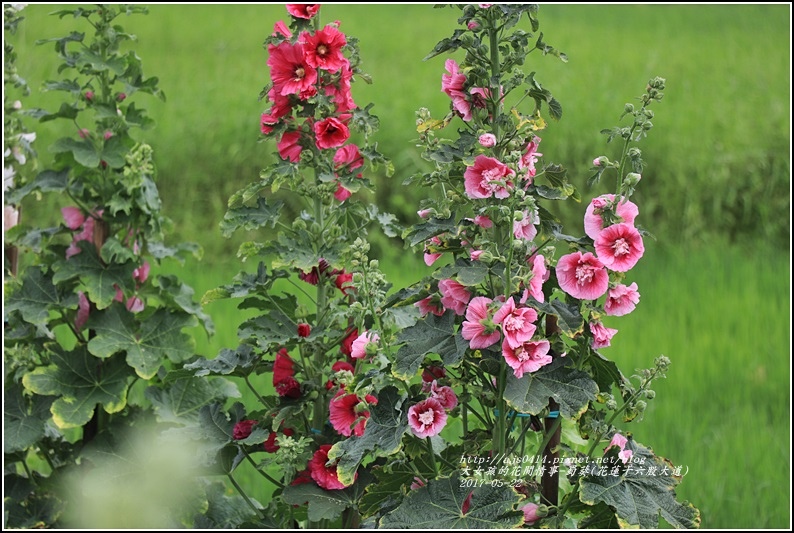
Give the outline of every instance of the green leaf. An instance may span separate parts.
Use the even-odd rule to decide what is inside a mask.
[[[95,406],[100,403],[107,413],[119,413],[126,405],[127,388],[133,374],[122,358],[118,357],[100,361],[90,355],[83,345],[71,352],[63,352],[58,349],[51,354],[52,365],[45,367],[38,367],[23,377],[23,383],[27,389],[37,394],[49,396],[58,396],[50,408],[55,424],[61,428],[81,427],[91,419]]]
[[[192,316],[172,313],[165,309],[159,309],[141,324],[137,323],[133,314],[127,311],[120,303],[99,314],[93,314],[89,320],[88,327],[96,332],[96,336],[89,341],[88,350],[97,357],[104,358],[122,351],[126,352],[128,364],[133,367],[141,378],[149,379],[155,375],[166,358],[178,363],[192,356],[194,352],[194,340],[188,335],[181,332],[183,328],[196,326],[196,319]]]
[[[578,304],[567,304],[561,300],[552,300],[549,302],[539,302],[533,300],[532,305],[536,310],[558,317],[558,326],[564,334],[572,338],[581,333],[584,328],[584,319],[580,313]]]
[[[339,517],[344,510],[355,505],[355,491],[350,488],[338,490],[324,490],[314,483],[291,486],[285,486],[283,493],[284,502],[293,505],[301,506],[308,503],[308,518],[313,521],[326,520],[333,520]]]
[[[454,218],[452,216],[446,219],[431,218],[425,222],[415,225],[404,233],[403,238],[408,239],[411,246],[414,246],[434,236],[447,232],[453,232],[456,228]]]
[[[222,379],[196,379],[191,377],[177,380],[162,388],[156,387],[150,387],[146,389],[145,396],[152,403],[155,413],[160,421],[184,424],[186,420],[197,420],[201,408],[214,402],[223,401],[230,397],[239,397],[240,393],[232,382]]]
[[[250,231],[267,226],[274,227],[278,220],[283,203],[282,201],[269,206],[265,197],[259,197],[256,206],[251,206],[243,205],[230,208],[226,213],[220,225],[221,231],[224,237],[230,237],[234,231],[240,228]]]
[[[521,378],[517,378],[509,372],[504,396],[509,405],[519,412],[538,415],[549,405],[549,397],[560,403],[560,413],[566,418],[577,419],[587,408],[589,402],[595,400],[598,392],[598,386],[587,373],[577,370],[566,365],[573,362],[568,358],[560,358],[556,359],[536,372],[532,373],[525,373]]]
[[[11,294],[5,303],[5,311],[10,312],[15,310],[20,312],[25,321],[38,326],[45,327],[48,321],[50,308],[61,307],[61,301],[56,288],[51,279],[43,271],[41,267],[29,267],[24,273],[20,289]]]
[[[3,408],[4,413],[3,434],[3,447],[6,454],[24,450],[43,437],[45,433],[45,424],[49,417],[49,411],[53,398],[37,395],[31,396],[24,396],[24,389],[20,383],[5,386]]]
[[[378,395],[378,403],[370,408],[370,419],[368,420],[362,437],[352,437],[337,443],[329,450],[328,456],[330,460],[338,459],[337,468],[338,481],[346,485],[352,484],[355,479],[356,472],[365,455],[373,453],[375,457],[392,455],[400,449],[403,434],[408,430],[407,411],[402,409],[403,398],[392,385],[382,390]]]
[[[374,467],[372,471],[377,480],[367,487],[365,494],[362,496],[359,509],[363,516],[370,516],[385,510],[391,510],[397,507],[402,500],[405,487],[409,487],[417,473],[409,463],[400,461],[401,462],[391,462],[381,467]]]
[[[586,363],[591,367],[593,378],[598,385],[601,392],[610,392],[613,385],[621,385],[626,379],[621,372],[615,362],[607,359],[597,352],[592,352]]]
[[[257,364],[261,361],[261,356],[253,350],[252,346],[245,344],[241,344],[236,350],[226,349],[222,349],[218,356],[213,359],[208,359],[201,357],[194,361],[184,365],[185,370],[195,371],[195,377],[201,377],[211,375],[215,376],[228,375],[243,377],[250,375],[255,369]]]
[[[100,162],[100,155],[89,138],[77,140],[72,138],[60,138],[50,146],[50,151],[56,153],[71,152],[76,162],[88,168],[94,168],[98,166]]]
[[[116,285],[125,292],[133,290],[133,281],[132,274],[137,265],[131,261],[121,264],[105,264],[99,256],[93,244],[86,241],[80,241],[78,245],[82,252],[70,258],[58,261],[53,267],[56,271],[52,281],[56,284],[77,276],[85,286],[89,298],[100,310],[106,308],[112,304],[116,296]]]
[[[395,359],[395,364],[392,372],[397,377],[404,380],[409,380],[415,375],[426,355],[431,353],[440,355],[445,365],[455,365],[461,360],[469,343],[454,331],[455,313],[446,313],[440,317],[430,314],[412,326],[401,331],[397,339],[398,343],[404,343],[397,352]]]
[[[210,484],[206,487],[207,509],[203,514],[196,517],[195,528],[200,529],[237,529],[248,521],[257,518],[256,514],[239,494],[235,493],[229,495],[224,484],[220,482]]]
[[[484,263],[477,261],[473,261],[463,258],[458,258],[454,265],[449,265],[434,273],[433,277],[440,280],[454,277],[459,283],[465,286],[475,286],[485,281],[489,272],[489,267]]]
[[[159,275],[154,279],[154,285],[160,288],[162,292],[160,296],[168,303],[195,317],[201,321],[206,332],[210,335],[214,334],[214,324],[210,316],[204,312],[201,306],[193,300],[194,290],[189,286],[181,282],[176,276],[172,275],[167,276]]]
[[[671,526],[688,529],[700,527],[700,511],[687,502],[678,503],[674,489],[681,479],[672,475],[673,465],[665,459],[655,456],[651,450],[631,440],[627,447],[634,452],[628,468],[622,475],[590,475],[579,478],[580,500],[592,506],[601,501],[615,509],[621,528],[658,528],[660,514]],[[655,468],[656,475],[648,475],[650,467]]]
[[[66,190],[68,186],[69,169],[65,169],[59,172],[49,170],[39,173],[34,180],[19,189],[9,190],[5,196],[6,205],[17,204],[25,197],[33,191],[52,192],[62,192]]]
[[[381,528],[398,529],[503,529],[516,528],[523,524],[523,512],[512,510],[521,498],[510,486],[495,487],[488,484],[473,489],[462,485],[459,473],[455,473],[452,477],[429,481],[426,486],[410,492],[398,508],[384,516],[377,525]],[[468,511],[463,514],[462,505],[470,493],[471,497]]]

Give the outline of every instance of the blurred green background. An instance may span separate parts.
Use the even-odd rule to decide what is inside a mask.
[[[654,128],[641,146],[647,166],[634,201],[640,206],[640,223],[658,238],[646,241],[646,256],[626,279],[637,282],[643,298],[635,313],[606,323],[621,330],[605,353],[629,375],[663,353],[673,360],[668,379],[659,383],[643,421],[625,427],[640,441],[689,471],[676,491],[701,509],[704,528],[790,528],[791,433],[790,239],[791,85],[791,5],[559,5],[541,5],[539,17],[544,40],[570,56],[567,64],[534,51],[527,66],[563,105],[563,118],[542,133],[544,160],[564,164],[586,201],[607,190],[612,180],[590,191],[585,184],[593,157],[616,154],[599,130],[617,125],[624,103],[634,101],[652,76],[668,80],[664,100],[655,107]],[[197,241],[206,251],[203,261],[162,267],[179,273],[199,294],[229,281],[244,265],[234,256],[241,241],[268,238],[254,233],[223,239],[218,228],[229,195],[253,180],[273,158],[274,142],[259,143],[259,115],[269,107],[257,97],[269,78],[262,44],[276,21],[289,18],[282,5],[152,5],[148,16],[118,19],[125,29],[139,37],[135,46],[147,76],[158,76],[167,102],[136,95],[136,105],[146,107],[158,126],[137,136],[154,147],[165,214],[175,222],[171,241]],[[359,39],[363,66],[375,83],[354,82],[353,95],[358,104],[375,103],[372,112],[380,117],[379,149],[395,162],[395,176],[372,175],[378,204],[411,224],[423,191],[403,187],[402,180],[427,168],[415,146],[415,110],[425,106],[439,119],[449,110],[449,100],[440,90],[445,56],[422,61],[435,44],[456,29],[457,10],[424,4],[354,5],[328,4],[321,9],[322,22],[341,21],[341,31]],[[80,21],[48,15],[59,6],[30,4],[17,34],[10,38],[18,52],[18,70],[34,90],[23,102],[26,107],[58,108],[63,94],[40,92],[43,81],[56,78],[58,61],[51,45],[37,46],[34,41],[89,29]],[[375,237],[382,266],[397,288],[428,274],[419,252],[407,253],[400,242]],[[211,339],[196,337],[199,354],[212,356],[222,347],[236,347],[236,328],[243,318],[230,301],[209,305],[218,333]],[[52,157],[45,148],[60,136],[73,134],[73,125],[57,121],[28,126],[38,134],[39,168],[46,168]],[[55,199],[23,205],[24,220],[39,227],[60,222]],[[580,234],[585,204],[569,203],[561,213],[568,233]]]

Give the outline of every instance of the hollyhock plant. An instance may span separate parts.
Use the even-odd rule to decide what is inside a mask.
[[[474,165],[467,168],[464,174],[464,182],[467,195],[473,199],[483,199],[493,197],[501,199],[507,198],[513,186],[512,180],[516,172],[495,158],[479,155],[475,160]]]
[[[639,302],[640,296],[636,282],[628,286],[623,284],[619,284],[608,290],[607,298],[604,304],[604,310],[607,315],[614,316],[622,316],[631,313]]]
[[[426,399],[411,406],[408,411],[408,423],[413,434],[420,438],[432,437],[439,434],[446,424],[447,416],[445,409],[437,399],[432,397]]]
[[[561,257],[558,262],[556,269],[557,278],[561,289],[575,298],[586,300],[596,300],[608,291],[609,281],[609,276],[603,264],[591,253],[574,252]]]
[[[493,315],[490,309],[493,300],[486,297],[478,296],[471,300],[466,310],[466,319],[462,325],[461,334],[463,338],[470,341],[470,347],[473,349],[486,348],[496,343],[502,335],[493,320]]]
[[[621,223],[604,228],[599,234],[595,242],[595,247],[598,258],[608,269],[618,272],[626,272],[635,266],[644,253],[644,245],[639,231],[631,225],[625,223]]]

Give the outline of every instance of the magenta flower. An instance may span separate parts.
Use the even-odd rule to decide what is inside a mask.
[[[297,326],[297,333],[299,337],[304,337],[304,338],[309,336],[311,332],[311,326],[307,323],[299,323]]]
[[[427,266],[430,266],[442,256],[442,253],[429,251],[427,243],[426,243],[424,254],[424,261]],[[434,236],[429,239],[430,245],[440,246],[442,243],[438,236]]]
[[[78,291],[78,308],[74,324],[78,331],[83,329],[89,317],[90,311],[90,302],[86,296],[82,291]]]
[[[611,339],[618,331],[617,329],[607,328],[599,321],[589,323],[590,330],[593,335],[593,339],[591,345],[593,349],[597,349],[611,346]]]
[[[307,32],[301,33],[301,41],[304,45],[304,49],[306,54],[306,60],[312,67],[325,70],[329,72],[337,72],[349,63],[342,53],[342,48],[347,44],[345,35],[332,25],[327,25],[323,29],[316,31],[313,35]]]
[[[442,92],[446,93],[451,99],[461,98],[465,98],[465,91],[464,87],[467,80],[466,75],[460,72],[458,64],[452,59],[447,59],[444,66],[449,74],[442,75]]]
[[[620,223],[608,227],[602,230],[595,242],[595,250],[600,261],[608,268],[617,272],[626,272],[635,266],[644,253],[644,246],[641,235],[635,227],[626,223]]]
[[[513,370],[515,377],[520,378],[526,373],[531,373],[552,362],[552,358],[548,353],[550,346],[550,342],[544,339],[539,341],[528,341],[523,343],[516,347],[511,347],[505,339],[502,345],[502,353],[507,363]]]
[[[528,181],[528,185],[532,183],[532,179],[536,174],[536,170],[535,165],[539,157],[543,155],[542,153],[536,152],[542,139],[539,137],[535,137],[528,145],[525,153],[519,161],[519,169],[527,169],[527,173],[525,177]]]
[[[478,141],[481,146],[488,148],[495,146],[497,141],[496,136],[490,133],[486,133],[479,136]]]
[[[484,229],[488,229],[492,227],[493,223],[489,217],[485,215],[478,215],[474,217],[473,222]]]
[[[638,207],[633,203],[624,199],[615,206],[615,195],[611,194],[606,194],[593,199],[587,208],[584,218],[584,229],[586,234],[595,241],[602,230],[604,226],[604,220],[602,215],[605,210],[612,211],[618,219],[613,222],[622,222],[633,225],[635,219],[638,215]]]
[[[438,295],[431,295],[419,301],[414,304],[419,310],[421,316],[425,316],[430,313],[440,317],[444,314],[445,310],[441,304]]]
[[[274,30],[272,34],[275,37],[279,35],[287,39],[292,38],[292,33],[287,26],[284,21],[277,21],[274,26]]]
[[[144,284],[148,277],[150,270],[150,265],[148,261],[144,261],[141,266],[133,270],[133,279],[140,284]]]
[[[86,218],[78,207],[63,207],[61,210],[63,217],[67,227],[72,230],[76,230],[80,228],[84,223]]]
[[[620,449],[618,456],[624,464],[628,462],[633,455],[633,451],[626,448],[626,444],[628,443],[628,439],[617,432],[613,437],[609,444],[605,449],[605,454],[611,447],[615,446]]]
[[[311,19],[317,14],[322,4],[286,4],[286,8],[289,14],[296,18]]]
[[[523,219],[513,222],[513,234],[516,239],[521,239],[529,241],[533,240],[537,234],[537,229],[535,225],[540,223],[539,217],[537,212],[533,212],[531,216],[527,211],[523,211]]]
[[[353,342],[351,348],[351,357],[354,359],[362,359],[366,357],[367,346],[371,343],[376,343],[380,340],[379,336],[376,332],[364,331]]]
[[[636,283],[633,283],[628,287],[622,284],[617,285],[614,289],[609,289],[607,298],[603,308],[606,314],[612,316],[622,316],[631,313],[639,302],[640,296],[638,292]]]
[[[516,173],[506,165],[496,159],[482,155],[478,155],[473,166],[467,168],[464,174],[464,185],[468,197],[474,199],[482,199],[494,196],[499,199],[507,198],[513,186],[512,179]]]
[[[338,113],[345,113],[357,107],[351,93],[351,81],[353,77],[353,73],[348,64],[346,63],[339,72],[338,84],[330,84],[325,86],[325,94],[333,99]]]
[[[473,349],[487,348],[497,342],[501,336],[490,312],[489,307],[493,301],[486,297],[475,297],[470,301],[466,311],[466,320],[462,323],[461,334],[463,338],[470,341],[470,347]]]
[[[284,159],[296,163],[300,160],[300,155],[303,149],[303,148],[299,143],[301,135],[300,131],[288,131],[283,134],[281,139],[277,145],[279,155]]]
[[[542,288],[543,283],[548,279],[549,275],[548,269],[546,268],[544,255],[535,255],[532,261],[532,276],[530,280],[526,295],[531,296],[536,300],[540,302],[545,302],[545,297]]]
[[[344,120],[348,119],[349,115],[339,118],[335,117],[329,117],[314,124],[313,128],[316,138],[316,145],[320,150],[324,149],[340,147],[349,139],[350,135],[349,130]]]
[[[515,303],[513,298],[508,298],[496,313],[493,318],[493,322],[501,325],[503,333],[505,337],[505,341],[510,347],[515,348],[532,338],[536,330],[534,323],[538,317],[537,313],[534,309],[527,307],[516,308]]]
[[[435,436],[441,432],[446,423],[447,415],[441,403],[437,399],[430,397],[410,407],[408,411],[408,419],[409,425],[413,433],[418,437],[422,438]]]
[[[594,300],[606,293],[609,285],[609,276],[603,264],[591,253],[574,252],[560,258],[556,268],[556,273],[560,287],[563,291],[577,299],[588,300]]]
[[[332,446],[331,444],[323,444],[314,454],[308,464],[308,468],[312,479],[322,488],[326,490],[336,490],[345,488],[345,485],[340,482],[338,477],[336,464],[328,466],[328,452]]]
[[[448,411],[454,409],[458,403],[458,399],[453,389],[448,386],[439,386],[436,380],[433,380],[430,388],[431,398],[434,398],[439,401],[443,408]]]
[[[247,438],[252,433],[253,427],[257,424],[257,420],[241,420],[236,423],[233,429],[233,440],[241,440]]]
[[[311,90],[317,81],[317,72],[315,68],[308,64],[303,45],[299,43],[291,44],[288,40],[276,45],[268,45],[269,56],[267,64],[270,68],[271,79],[278,94],[285,96],[291,94],[299,95],[303,92]]]
[[[462,316],[466,310],[466,306],[471,299],[471,294],[462,284],[452,279],[439,280],[438,286],[442,296],[440,300],[445,309],[450,309],[454,311],[456,315]]]

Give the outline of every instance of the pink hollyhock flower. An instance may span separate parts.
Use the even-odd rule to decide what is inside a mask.
[[[341,203],[348,199],[352,196],[352,192],[340,184],[338,184],[337,189],[334,193],[334,198]]]
[[[474,199],[482,199],[494,196],[500,199],[507,198],[513,186],[512,178],[515,176],[515,172],[507,166],[496,159],[482,155],[478,155],[473,166],[467,168],[464,174],[464,185],[468,197]]]
[[[113,137],[113,133],[112,132],[108,130],[103,133],[103,139],[107,141],[108,140]]]
[[[366,357],[366,352],[367,346],[371,343],[377,343],[379,340],[379,336],[376,332],[364,331],[353,342],[351,348],[351,357],[354,359],[362,359]]]
[[[348,144],[338,149],[333,157],[334,167],[337,172],[342,171],[346,173],[350,173],[364,165],[364,160],[357,145],[353,144]],[[361,177],[360,173],[357,177]]]
[[[605,210],[613,211],[618,220],[612,220],[612,223],[621,222],[632,225],[639,212],[638,207],[633,203],[624,199],[615,205],[615,195],[611,194],[606,194],[595,198],[591,202],[588,206],[584,218],[584,229],[586,234],[595,241],[602,230],[604,226],[604,220],[602,214]]]
[[[269,57],[266,64],[270,67],[271,79],[277,92],[284,96],[291,94],[299,95],[303,92],[312,90],[317,81],[317,70],[307,62],[304,46],[300,43],[291,44],[288,40],[275,45],[268,45]]]
[[[143,300],[136,295],[129,298],[126,302],[125,307],[126,305],[127,310],[133,313],[137,313],[143,310],[145,306]]]
[[[441,316],[444,314],[445,310],[441,304],[438,295],[431,295],[419,301],[414,304],[419,310],[422,317],[426,316],[427,314],[431,313],[437,316]]]
[[[358,338],[359,334],[357,329],[353,328],[347,336],[342,342],[340,348],[341,353],[349,357],[351,356],[352,352],[352,343]]]
[[[493,223],[489,217],[485,215],[478,215],[474,217],[473,222],[478,226],[484,229],[488,229],[492,227]]]
[[[433,252],[429,252],[427,244],[426,243],[424,254],[424,261],[427,266],[431,266],[435,262],[442,256],[442,253]],[[439,246],[443,244],[438,236],[434,236],[429,239],[429,242],[433,245]]]
[[[521,239],[529,241],[533,240],[537,234],[537,229],[535,225],[540,223],[538,212],[533,212],[531,216],[527,211],[523,212],[524,217],[519,221],[513,221],[513,234],[516,239]]]
[[[315,452],[308,464],[308,469],[313,480],[322,488],[326,490],[336,490],[345,488],[345,485],[340,482],[338,477],[336,464],[328,466],[328,452],[333,445],[328,444],[324,444]]]
[[[272,35],[275,37],[279,35],[289,40],[292,36],[292,33],[287,26],[284,21],[279,21],[275,23],[274,28]]]
[[[633,455],[633,451],[629,449],[625,449],[621,451],[620,451],[618,455],[622,462],[625,464],[631,459]]]
[[[633,283],[628,287],[622,284],[617,285],[614,289],[609,289],[607,298],[604,307],[606,314],[612,316],[622,316],[631,313],[635,308],[639,301],[640,297],[636,283]]]
[[[526,178],[529,184],[532,184],[532,179],[536,174],[536,170],[535,165],[539,157],[543,155],[542,153],[536,152],[542,139],[539,137],[535,137],[528,145],[525,153],[519,161],[519,168],[522,169],[526,168],[527,170]]]
[[[440,300],[445,309],[450,309],[454,311],[456,315],[462,316],[466,310],[466,306],[471,299],[471,293],[460,283],[452,279],[443,279],[438,282],[439,290],[442,296]]]
[[[296,18],[311,19],[317,14],[322,4],[286,4],[286,8],[289,14]]]
[[[525,525],[532,525],[540,518],[537,514],[538,509],[538,505],[533,503],[529,503],[521,508],[524,515]]]
[[[283,134],[281,139],[277,145],[279,155],[284,159],[295,163],[299,162],[301,153],[303,148],[299,143],[301,136],[301,131],[288,131]]]
[[[304,49],[306,54],[306,60],[312,67],[325,70],[329,72],[337,72],[349,63],[342,53],[342,48],[347,44],[345,35],[332,25],[327,25],[323,29],[316,31],[313,35],[307,32],[301,33],[301,41],[304,45]]]
[[[617,329],[607,328],[600,322],[592,322],[589,324],[590,330],[594,337],[591,344],[593,349],[597,349],[611,346],[611,339],[618,331]]]
[[[409,425],[413,433],[418,437],[422,438],[435,436],[440,433],[446,423],[447,415],[441,403],[436,398],[428,398],[410,407],[408,413],[408,419]]]
[[[605,450],[606,450],[613,446],[618,446],[622,451],[629,440],[624,436],[619,433],[615,433],[609,444]]]
[[[425,482],[420,477],[416,476],[415,476],[413,481],[410,486],[410,490],[417,490],[420,488],[425,486]]]
[[[78,136],[82,139],[90,138],[91,134],[90,130],[83,128],[78,130]]]
[[[436,380],[433,380],[430,388],[431,398],[434,398],[439,401],[443,408],[448,411],[453,409],[457,406],[458,402],[457,396],[452,388],[448,386],[439,386]]]
[[[83,329],[89,317],[90,309],[90,303],[88,299],[82,291],[78,291],[78,308],[75,320],[75,326],[78,331]]]
[[[596,167],[600,166],[601,164],[600,158],[594,158],[592,164]]]
[[[545,302],[545,296],[542,289],[543,283],[548,279],[549,275],[548,269],[546,268],[544,255],[536,255],[532,260],[532,276],[529,282],[529,286],[523,295],[521,303],[526,301],[527,296],[531,296],[536,300],[540,302]]]
[[[449,74],[442,75],[442,92],[446,93],[451,99],[460,98],[465,98],[465,92],[464,87],[467,79],[465,75],[459,71],[459,65],[452,59],[447,59],[445,63],[445,68]]]
[[[606,293],[609,283],[609,276],[603,264],[591,253],[574,252],[560,258],[556,268],[556,273],[560,287],[563,291],[577,299],[588,300],[594,300]]]
[[[17,225],[19,221],[19,211],[16,207],[8,205],[10,206],[4,206],[4,231],[7,231]]]
[[[617,272],[626,272],[635,266],[644,253],[644,245],[640,233],[634,226],[624,223],[620,223],[608,227],[602,230],[595,242],[595,250],[600,261],[608,268]]]
[[[487,348],[495,343],[500,339],[501,335],[496,325],[493,321],[493,317],[490,313],[489,306],[494,301],[486,297],[475,297],[469,303],[466,313],[466,320],[462,323],[461,334],[463,338],[470,341],[470,347],[473,349]]]
[[[144,284],[148,277],[150,270],[150,265],[148,261],[144,261],[140,267],[136,268],[133,272],[133,279],[140,284]]]
[[[425,209],[417,211],[417,214],[420,218],[425,219],[429,217],[429,216],[433,211],[430,209]]]
[[[370,412],[366,408],[369,403],[377,403],[377,400],[369,394],[363,402],[356,394],[348,394],[342,389],[336,393],[329,405],[330,421],[335,430],[342,435],[348,437],[352,435],[359,437],[363,435],[367,421],[370,416]]]
[[[488,148],[495,146],[497,140],[494,134],[486,133],[479,136],[478,141],[481,146]]]
[[[502,350],[503,356],[508,364],[513,370],[515,377],[520,378],[526,373],[531,373],[552,362],[552,358],[548,353],[550,346],[550,342],[544,339],[539,341],[527,341],[516,347],[511,347],[505,339],[502,345]]]
[[[78,207],[64,207],[61,209],[62,215],[67,227],[72,230],[77,230],[82,226],[86,219],[85,215],[83,213]]]
[[[315,123],[313,127],[316,139],[315,143],[318,149],[325,149],[339,147],[343,145],[350,137],[349,129],[343,120],[349,119],[349,115],[339,118],[335,117],[329,117],[321,121]]]
[[[233,440],[241,440],[247,438],[252,433],[253,427],[257,424],[257,420],[241,420],[236,423],[233,429]]]
[[[496,313],[493,318],[493,322],[501,325],[505,340],[510,347],[515,348],[532,338],[536,330],[534,323],[538,317],[537,312],[533,309],[529,307],[524,307],[516,308],[513,298],[508,298]]]
[[[92,101],[94,97],[94,95],[93,91],[86,91],[84,95],[87,101]]]
[[[269,435],[267,440],[263,443],[263,447],[266,453],[274,453],[278,451],[281,447],[275,442],[278,436],[278,432],[271,431]],[[283,436],[294,436],[294,430],[290,428],[284,428],[282,432]]]
[[[66,251],[65,255],[67,259],[82,252],[77,242],[84,241],[92,242],[94,233],[95,221],[93,217],[86,217],[83,222],[81,231],[73,236],[73,239]]]
[[[483,250],[472,250],[470,253],[470,259],[473,261],[478,261],[484,252]]]
[[[424,383],[431,383],[437,379],[441,379],[446,377],[446,372],[444,368],[440,366],[432,365],[424,369],[421,376]]]
[[[307,323],[299,323],[297,326],[297,332],[299,337],[307,337],[310,335],[311,331],[311,326]]]

